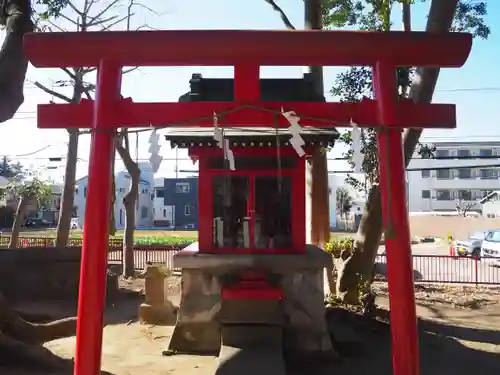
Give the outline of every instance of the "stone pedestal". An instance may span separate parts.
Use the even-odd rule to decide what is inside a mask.
[[[143,324],[153,324],[157,325],[164,324],[171,324],[175,322],[175,309],[172,303],[164,298],[164,281],[165,275],[158,265],[147,265],[144,273],[145,281],[145,302],[139,306],[139,321]]]
[[[282,305],[283,327],[286,349],[291,352],[305,355],[331,351],[332,347],[325,319],[323,268],[331,261],[331,257],[316,246],[308,246],[305,254],[204,254],[197,252],[197,243],[176,254],[174,259],[175,267],[182,268],[182,298],[174,332],[168,350],[195,354],[218,353],[221,345],[221,320],[227,319],[225,311],[221,316],[221,282],[225,275],[249,268],[262,270],[279,276],[279,283],[285,295]],[[261,311],[251,311],[254,305],[257,310],[259,303],[252,304],[249,299],[245,304],[246,314],[258,316]]]

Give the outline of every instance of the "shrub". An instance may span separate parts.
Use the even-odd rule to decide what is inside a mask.
[[[342,237],[340,238],[335,238],[330,240],[325,246],[324,250],[335,258],[340,258],[343,251],[347,251],[349,255],[351,253],[354,246],[354,237]]]

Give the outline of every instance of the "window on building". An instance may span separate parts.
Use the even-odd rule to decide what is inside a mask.
[[[469,157],[471,156],[471,151],[467,149],[459,149],[457,153],[458,158],[459,157],[464,157],[462,158]]]
[[[164,189],[156,189],[155,194],[156,192],[156,198],[164,198]]]
[[[436,193],[436,199],[440,201],[443,201],[452,200],[452,196],[450,190],[437,190]]]
[[[430,170],[423,170],[421,171],[422,175],[422,178],[429,178],[430,176]]]
[[[497,179],[498,177],[498,171],[495,169],[481,169],[480,172],[481,179]]]
[[[450,179],[452,175],[450,169],[438,169],[437,172],[437,179]]]
[[[459,179],[468,179],[472,178],[472,170],[469,168],[462,168],[458,169],[458,175]]]
[[[480,193],[481,191],[480,197],[481,199],[484,198],[489,195],[492,191],[490,190],[481,190]]]
[[[472,199],[472,192],[469,190],[458,190],[458,199],[459,199],[467,201],[471,201]]]
[[[78,195],[79,191],[78,187],[76,187],[75,190],[75,194]]]
[[[480,149],[479,151],[479,155],[482,157],[489,157],[493,156],[493,150],[491,149]]]
[[[188,183],[176,183],[176,193],[189,193],[190,191],[190,184]]]
[[[430,199],[431,195],[430,190],[422,190],[422,198],[425,199]]]
[[[164,217],[168,216],[166,214],[166,209],[163,209],[163,217]]]
[[[439,149],[435,151],[436,158],[444,158],[449,157],[449,150],[445,149]]]
[[[85,187],[84,190],[84,197],[88,196],[87,195],[87,187]]]
[[[184,208],[184,212],[185,216],[190,216],[191,210],[191,209],[190,205],[185,205]]]
[[[142,206],[141,209],[141,217],[142,219],[146,219],[147,218],[149,214],[149,210],[147,206]]]

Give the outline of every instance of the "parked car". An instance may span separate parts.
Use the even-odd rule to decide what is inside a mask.
[[[79,229],[80,225],[79,224],[79,219],[77,218],[71,218],[70,225],[70,229],[74,230],[75,229]]]
[[[457,240],[453,242],[453,247],[455,255],[462,256],[481,256],[481,248],[486,235],[491,231],[487,230],[485,231],[478,231],[470,234],[467,240]]]
[[[24,226],[27,228],[34,228],[49,227],[51,224],[47,221],[43,219],[39,218],[29,218],[25,220]]]
[[[500,265],[500,229],[496,230],[490,230],[486,235],[484,240],[482,244],[481,253],[481,259],[484,261],[489,262],[495,265]]]

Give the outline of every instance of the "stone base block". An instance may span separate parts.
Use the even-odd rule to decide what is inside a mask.
[[[209,322],[197,323],[181,323],[177,322],[169,344],[168,350],[185,354],[204,355],[218,355],[221,347],[221,330],[220,325],[215,319]]]
[[[144,303],[139,306],[139,319],[140,323],[144,324],[163,325],[171,325],[175,324],[176,320],[176,310],[171,302],[167,301],[167,303],[163,305],[151,305]]]
[[[250,325],[245,326],[239,325],[223,325],[222,332],[223,345],[218,359],[219,363],[215,373],[217,375],[252,375],[259,374],[286,375],[285,364],[282,351],[282,328],[278,326]]]

